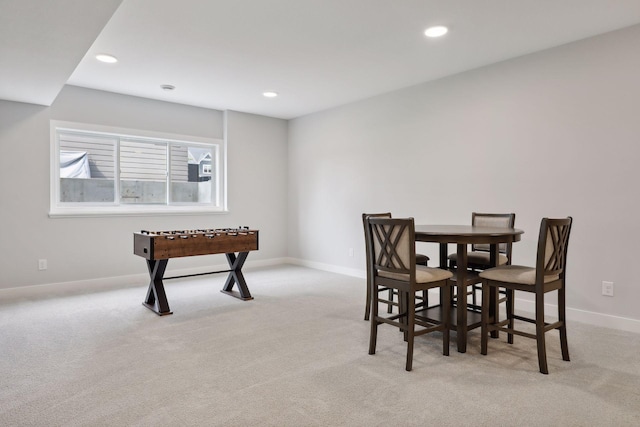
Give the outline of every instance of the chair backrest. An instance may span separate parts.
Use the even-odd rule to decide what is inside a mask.
[[[399,274],[408,275],[407,279],[415,279],[415,227],[413,218],[400,219],[368,217],[366,220],[368,224],[367,231],[371,253],[371,260],[372,272],[383,271]]]
[[[565,274],[567,251],[572,222],[572,216],[567,218],[555,219],[543,218],[541,222],[537,253],[536,272],[537,283],[544,283],[545,278],[549,279],[549,276],[561,278],[563,279]]]
[[[368,225],[367,220],[369,218],[391,218],[392,216],[390,212],[385,213],[371,213],[373,214],[363,213],[362,217],[364,229],[365,243],[365,251],[367,274],[368,281],[370,278],[371,259],[372,259],[371,249],[369,240],[367,237],[368,233],[367,232]]]
[[[475,226],[495,227],[506,228],[513,228],[515,223],[515,213],[480,213],[472,212],[472,225]],[[511,264],[511,257],[512,243],[499,243],[499,252],[506,255],[508,260],[508,264]],[[472,251],[479,251],[490,252],[490,244],[472,244]]]

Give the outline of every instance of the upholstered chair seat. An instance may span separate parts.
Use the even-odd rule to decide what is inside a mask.
[[[416,265],[416,283],[425,283],[450,279],[453,275],[450,271],[437,268],[427,267],[420,265]],[[381,270],[377,271],[379,276],[396,280],[407,281],[409,280],[409,274],[403,274]]]
[[[506,265],[483,271],[479,274],[480,278],[491,280],[497,282],[503,282],[534,286],[536,282],[536,268],[517,265]],[[559,275],[544,275],[544,283],[549,283],[559,279]]]
[[[416,264],[426,266],[428,262],[430,259],[427,255],[416,253]]]

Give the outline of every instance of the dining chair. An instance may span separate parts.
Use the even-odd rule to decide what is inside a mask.
[[[413,359],[414,337],[436,331],[442,331],[443,339],[443,355],[449,355],[450,308],[448,304],[444,304],[440,321],[426,319],[416,314],[416,293],[438,287],[447,301],[451,298],[451,281],[452,273],[447,270],[416,265],[415,242],[415,226],[413,218],[402,219],[367,217],[365,221],[365,232],[370,250],[368,266],[373,288],[371,293],[372,299],[371,325],[369,354],[375,355],[378,325],[385,323],[398,327],[403,332],[407,343],[406,370],[411,372]],[[385,317],[379,313],[379,289],[394,289],[398,291],[399,299],[399,312],[395,314],[388,313]]]
[[[392,214],[389,212],[384,213],[374,213],[370,214],[364,213],[362,215],[363,224],[365,231],[365,254],[367,266],[366,301],[364,320],[369,320],[371,309],[371,292],[372,288],[371,279],[368,273],[369,271],[369,264],[370,260],[369,253],[370,250],[369,243],[366,238],[366,217],[387,218],[391,218]],[[395,300],[395,296],[397,296],[397,291],[393,289],[389,289],[388,299],[380,299],[380,302],[387,304],[387,312],[391,314],[393,306],[397,306],[398,304]],[[426,255],[422,254],[416,254],[416,264],[427,266],[428,262],[430,258]],[[428,301],[426,291],[420,298],[426,302]],[[380,289],[381,293],[387,289]]]
[[[479,226],[509,228],[513,228],[515,224],[515,213],[482,213],[472,212],[472,226]],[[490,244],[472,244],[471,249],[467,255],[467,260],[468,268],[475,272],[478,272],[492,267],[490,261]],[[512,258],[512,243],[500,243],[498,251],[498,265],[510,265]],[[474,308],[478,308],[476,293],[482,289],[479,281],[471,284],[467,295],[472,295],[472,304]],[[457,253],[453,253],[448,256],[450,268],[455,268],[457,264]],[[504,303],[504,297],[499,301]]]
[[[532,267],[513,265],[505,265],[488,269],[480,273],[482,281],[482,304],[481,349],[483,355],[487,355],[488,335],[491,331],[502,331],[508,333],[508,343],[513,345],[513,334],[535,339],[537,343],[539,369],[541,373],[548,374],[545,340],[545,333],[555,329],[559,330],[562,359],[569,362],[566,325],[566,286],[566,257],[572,221],[571,217],[557,219],[542,218],[538,240],[536,266]],[[489,318],[489,291],[491,287],[505,288],[507,297],[507,317],[501,321]],[[533,317],[514,314],[514,294],[516,290],[535,294],[535,312]],[[545,322],[544,294],[557,290],[558,320],[552,323]],[[535,334],[514,328],[514,319],[535,324]]]

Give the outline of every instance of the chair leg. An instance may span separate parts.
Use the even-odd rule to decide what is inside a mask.
[[[545,335],[544,326],[545,328],[544,319],[544,293],[536,294],[536,337],[540,372],[544,374],[548,374],[548,370],[546,356]]]
[[[495,318],[495,322],[496,324],[500,322],[500,289],[498,286],[496,289],[495,309],[495,314],[494,312]]]
[[[489,300],[490,302],[489,294],[489,290],[490,286],[486,280],[482,280],[482,298],[481,321],[481,354],[485,355],[487,354],[488,338],[489,306]]]
[[[377,337],[377,328],[379,323],[378,318],[378,292],[376,284],[372,284],[372,317],[370,321],[371,324],[370,337],[369,354],[371,355],[375,354]]]
[[[506,311],[507,319],[509,320],[508,324],[508,328],[513,330],[514,326],[514,317],[513,319],[514,311],[514,290],[508,288],[506,291],[507,298],[506,305]],[[514,339],[514,334],[508,333],[508,343],[513,345]]]
[[[372,285],[370,282],[369,278],[367,278],[366,295],[365,315],[364,318],[365,321],[368,321],[370,317],[371,307],[371,300],[372,296],[371,293],[372,289]]]
[[[388,299],[390,302],[387,306],[387,313],[392,313],[392,307],[393,307],[391,303],[392,302],[394,301],[394,291],[393,289],[389,289],[389,292]]]
[[[404,337],[404,341],[408,341],[408,323],[409,301],[410,297],[412,297],[415,304],[415,293],[411,295],[407,292],[398,291],[398,300],[399,314],[401,314],[400,321],[404,326],[404,327],[401,331]]]
[[[451,308],[449,304],[443,305],[442,320],[444,328],[443,331],[443,355],[449,356],[450,338],[450,332]],[[451,297],[451,285],[448,281],[444,287],[440,288],[444,292],[443,301],[449,301]]]
[[[489,291],[489,295],[490,301],[489,306],[493,310],[489,312],[491,319],[491,323],[497,324],[499,320],[499,286],[492,286]],[[490,333],[491,338],[499,338],[499,330],[491,330]]]
[[[407,343],[406,371],[411,371],[412,369],[413,349],[414,345],[415,323],[415,292],[411,292],[407,299],[407,324],[406,322],[407,329],[406,331]]]
[[[559,332],[560,332],[560,341],[561,345],[562,357],[565,362],[570,360],[567,340],[566,319],[565,311],[566,305],[565,291],[564,287],[558,290],[558,317],[561,324]]]
[[[472,304],[475,306],[477,306],[476,287],[476,285],[472,285]]]

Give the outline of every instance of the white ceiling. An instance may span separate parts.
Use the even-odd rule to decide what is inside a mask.
[[[319,111],[368,97],[640,23],[640,0],[124,0],[118,9],[119,0],[0,0],[0,99],[50,105],[65,83],[72,85],[222,110],[228,109],[288,119]],[[422,31],[434,23],[450,26],[450,33],[440,39],[426,39]],[[96,53],[110,53],[119,58],[118,64],[103,64],[94,59]],[[276,99],[266,99],[261,94],[268,89],[280,93]],[[162,91],[161,84],[175,85],[174,92]]]
[[[99,2],[78,0],[0,0],[0,99],[46,105],[50,105],[54,100],[122,0],[100,0]]]

